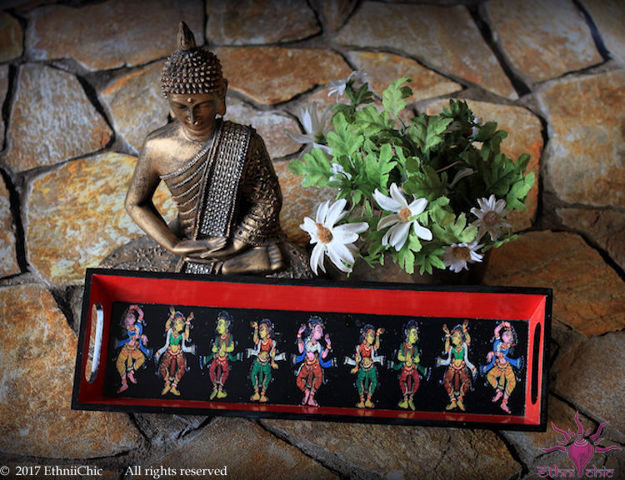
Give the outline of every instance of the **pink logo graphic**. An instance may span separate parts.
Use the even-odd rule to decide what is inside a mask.
[[[591,434],[590,428],[584,435],[584,430],[579,418],[579,412],[576,412],[575,421],[578,427],[577,435],[570,430],[567,432],[558,428],[552,421],[552,427],[554,431],[560,434],[564,437],[564,441],[559,441],[557,446],[542,449],[544,452],[565,451],[570,459],[576,467],[578,479],[583,477],[585,472],[587,477],[594,472],[597,473],[597,467],[586,472],[586,467],[596,452],[605,452],[613,450],[619,450],[622,448],[615,445],[604,447],[598,445],[602,440],[600,436],[603,429],[609,422],[605,422],[600,424],[595,433]],[[544,471],[549,467],[538,467]]]

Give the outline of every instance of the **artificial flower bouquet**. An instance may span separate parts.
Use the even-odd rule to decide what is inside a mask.
[[[332,130],[324,132],[324,119],[319,119],[315,105],[303,111],[301,119],[308,135],[290,135],[297,141],[308,144],[306,153],[290,163],[290,171],[303,176],[303,186],[329,187],[337,190],[336,201],[319,204],[314,219],[306,217],[301,227],[310,235],[312,244],[311,267],[316,274],[319,268],[325,272],[324,261],[326,255],[340,271],[349,272],[359,257],[372,266],[383,264],[387,253],[406,272],[432,273],[434,268],[459,272],[473,262],[481,262],[486,251],[516,238],[505,216],[512,210],[525,209],[525,199],[534,182],[534,173],[524,174],[531,156],[523,154],[515,162],[500,151],[500,144],[508,134],[493,122],[483,123],[473,115],[465,101],[452,100],[440,115],[419,114],[409,120],[402,114],[412,93],[408,86],[409,76],[395,80],[382,94],[383,109],[375,106],[373,93],[359,75],[353,75],[344,82],[335,84],[332,93],[348,96],[350,103],[339,103],[332,107]]]

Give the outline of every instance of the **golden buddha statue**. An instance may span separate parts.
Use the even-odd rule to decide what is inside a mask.
[[[185,23],[180,23],[177,50],[168,59],[163,70],[161,82],[162,93],[168,99],[174,121],[150,133],[144,142],[126,198],[126,208],[130,216],[148,235],[169,252],[179,257],[177,271],[192,273],[238,274],[267,274],[285,269],[287,261],[281,247],[284,237],[279,223],[282,195],[276,174],[262,139],[253,128],[225,120],[227,80],[223,78],[220,60],[206,48],[197,47],[192,33]],[[178,207],[180,231],[175,233],[166,223],[153,204],[152,197],[161,180],[165,182]]]

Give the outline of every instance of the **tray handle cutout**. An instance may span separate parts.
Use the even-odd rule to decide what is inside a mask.
[[[542,326],[539,322],[534,328],[533,337],[533,353],[532,357],[533,359],[531,367],[532,369],[531,396],[531,402],[535,405],[538,399],[539,380],[540,376],[539,367],[540,363],[541,343]]]
[[[88,341],[88,356],[85,371],[85,377],[88,383],[92,383],[96,380],[99,366],[102,343],[103,332],[104,314],[102,305],[96,302],[92,305],[91,312],[91,329]]]

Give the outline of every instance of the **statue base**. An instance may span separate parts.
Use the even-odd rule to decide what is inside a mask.
[[[101,262],[99,267],[154,272],[175,272],[179,257],[168,252],[149,237],[144,235],[116,249]],[[282,251],[289,263],[288,269],[265,276],[269,278],[310,279],[315,278],[309,266],[309,257],[303,248],[289,241],[284,241],[281,245]]]

